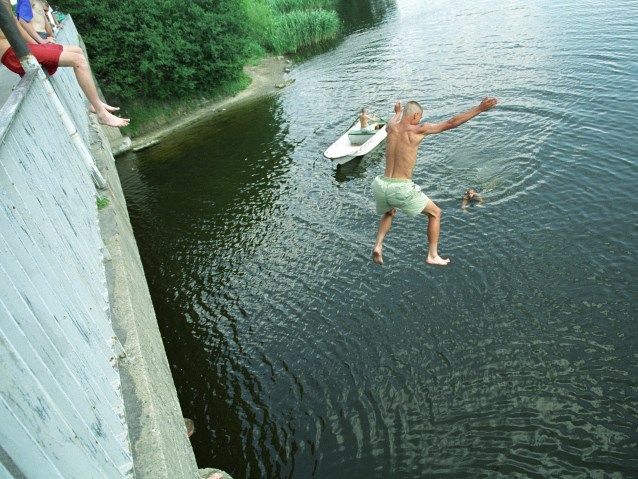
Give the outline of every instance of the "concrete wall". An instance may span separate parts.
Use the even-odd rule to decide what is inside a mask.
[[[31,74],[24,77],[7,105],[14,111],[2,111],[2,118],[10,121],[1,133],[0,167],[0,444],[6,456],[11,457],[11,474],[18,470],[27,477],[133,477],[133,467],[116,358],[119,345],[111,326],[108,290],[103,262],[104,245],[100,235],[96,204],[96,192],[85,164],[77,159],[75,147],[61,124],[38,75]]]
[[[96,192],[89,169],[61,124],[44,87],[45,74],[26,74],[0,110],[0,478],[195,478],[200,476],[187,435],[119,182],[110,146],[77,85],[72,69],[62,68],[50,79],[108,184],[108,189]],[[78,43],[77,35],[70,19],[64,29],[64,43]],[[110,205],[98,211],[96,197],[109,197]]]

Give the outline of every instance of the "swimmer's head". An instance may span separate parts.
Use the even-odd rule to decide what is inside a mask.
[[[475,195],[475,192],[473,188],[468,188],[466,192],[466,196],[470,199]]]

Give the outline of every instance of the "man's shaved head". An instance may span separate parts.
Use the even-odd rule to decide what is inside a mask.
[[[418,102],[414,101],[409,101],[406,105],[404,111],[404,115],[407,116],[411,116],[416,113],[418,113],[422,115],[423,111],[423,109]]]

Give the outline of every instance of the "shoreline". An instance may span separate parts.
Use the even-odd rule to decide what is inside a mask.
[[[234,96],[226,97],[216,101],[212,101],[186,115],[174,119],[168,124],[152,132],[130,139],[131,143],[128,147],[118,153],[132,152],[139,151],[159,143],[163,138],[200,120],[211,117],[230,108],[238,105],[246,101],[262,97],[274,93],[288,85],[287,74],[292,67],[292,61],[282,56],[267,56],[262,59],[257,66],[244,66],[244,72],[253,80],[246,88]]]

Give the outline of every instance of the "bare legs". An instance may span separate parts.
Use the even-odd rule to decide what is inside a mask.
[[[448,265],[450,261],[448,258],[444,259],[438,255],[438,243],[440,231],[440,226],[441,210],[435,203],[430,200],[426,205],[422,213],[428,216],[428,226],[427,230],[428,244],[428,254],[425,261],[429,264],[444,266]],[[375,244],[372,251],[372,258],[375,263],[379,264],[383,264],[382,249],[384,239],[391,227],[393,218],[397,212],[395,208],[383,215],[380,220]]]
[[[118,107],[111,106],[103,102],[102,101],[102,105],[106,108],[105,109],[110,112],[115,112],[121,109]],[[92,104],[90,107],[90,111],[93,113],[96,113],[95,109]]]
[[[383,264],[382,251],[382,244],[385,237],[391,227],[393,217],[396,213],[396,209],[392,209],[392,210],[384,214],[381,218],[378,229],[375,246],[373,247],[372,254],[373,261],[378,264]]]
[[[110,126],[117,127],[122,127],[128,125],[130,120],[117,117],[110,112],[118,110],[117,108],[107,105],[100,100],[87,62],[81,49],[75,46],[64,45],[59,62],[59,66],[64,67],[73,67],[79,85],[90,102],[93,111],[97,114],[99,123]]]
[[[441,210],[431,199],[426,205],[422,213],[428,215],[428,227],[427,231],[428,241],[428,254],[425,261],[429,264],[445,266],[449,264],[450,260],[449,258],[443,259],[438,254],[438,243],[440,231],[440,226]]]

